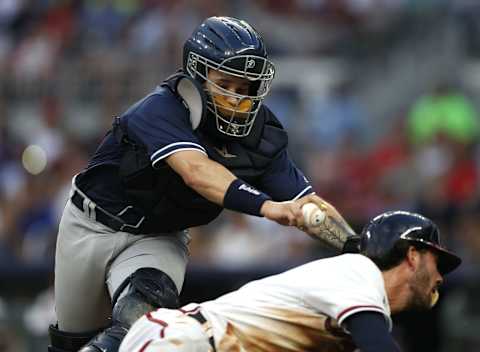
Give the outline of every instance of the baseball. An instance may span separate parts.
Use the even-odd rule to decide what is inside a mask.
[[[318,226],[324,222],[326,216],[325,212],[320,209],[316,204],[312,203],[307,203],[303,205],[302,209],[305,225],[308,227],[314,227]]]

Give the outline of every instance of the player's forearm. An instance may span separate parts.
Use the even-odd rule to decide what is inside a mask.
[[[191,188],[210,201],[219,205],[223,205],[223,200],[226,192],[231,183],[236,179],[236,176],[223,166],[213,161],[206,159],[208,160],[196,163],[190,163],[187,167],[188,171],[182,175],[184,182]]]
[[[322,241],[322,242],[335,249],[342,250],[344,245],[348,238],[355,235],[355,233],[339,212],[328,202],[314,194],[310,194],[297,200],[300,206],[302,206],[307,203],[314,203],[324,212],[325,218],[321,224],[313,227],[306,226],[303,230],[311,236]]]
[[[166,158],[166,162],[175,172],[181,176],[185,184],[210,201],[219,205],[222,205],[223,200],[225,193],[229,186],[236,177],[226,168],[222,165],[210,159],[205,155],[196,151],[179,151]]]
[[[349,237],[354,236],[355,233],[349,225],[344,219],[338,212],[335,208],[328,204],[323,210],[325,211],[326,217],[322,224],[318,227],[309,229],[309,234],[314,237],[318,238],[324,242],[337,249],[342,250],[344,245]]]
[[[167,164],[176,172],[179,174],[187,185],[201,195],[212,202],[229,209],[251,215],[261,216],[260,209],[264,202],[270,199],[270,197],[238,178],[224,166],[210,159],[201,153],[192,151],[181,151],[172,155],[166,159]]]

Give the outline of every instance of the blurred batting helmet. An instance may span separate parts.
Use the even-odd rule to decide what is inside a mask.
[[[208,82],[210,86],[215,88],[215,94],[206,86],[208,112],[215,117],[212,122],[204,121],[208,132],[215,132],[218,136],[239,137],[246,137],[250,132],[263,100],[268,93],[275,73],[274,65],[268,58],[267,51],[262,38],[249,24],[244,21],[229,17],[210,17],[201,24],[184,44],[183,59],[183,68],[186,73],[201,83]],[[239,94],[225,89],[209,79],[208,74],[209,70],[215,70],[229,76],[246,79],[250,82],[248,94]],[[228,105],[227,101],[236,101],[236,104]]]
[[[418,214],[402,211],[392,211],[381,214],[370,221],[363,229],[361,234],[356,238],[352,238],[349,243],[345,246],[344,252],[360,252],[375,261],[381,261],[391,254],[395,246],[401,241],[407,241],[413,245],[418,244],[434,251],[438,254],[438,269],[441,274],[446,274],[452,271],[461,264],[461,259],[441,245],[440,240],[440,233],[438,227],[429,219]]]

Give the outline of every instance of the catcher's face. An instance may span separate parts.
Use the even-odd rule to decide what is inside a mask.
[[[437,263],[438,259],[436,254],[431,251],[419,252],[420,260],[415,273],[411,279],[410,285],[411,289],[411,295],[408,306],[411,309],[423,310],[432,308],[436,303],[438,299],[438,288],[443,283],[443,279],[437,268]]]
[[[211,69],[208,73],[208,78],[205,83],[207,90],[211,95],[214,103],[219,114],[226,118],[232,119],[231,118],[244,120],[248,118],[253,105],[252,99],[248,96],[251,82],[248,79],[237,77]]]

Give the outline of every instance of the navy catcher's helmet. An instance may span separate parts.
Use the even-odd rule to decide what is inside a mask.
[[[268,93],[273,79],[275,70],[272,62],[268,60],[267,51],[262,38],[249,24],[244,21],[229,17],[210,17],[197,27],[191,36],[184,44],[183,61],[183,68],[186,73],[202,84],[207,81],[215,88],[215,94],[207,88],[205,88],[207,95],[207,108],[209,113],[214,115],[216,123],[209,128],[221,136],[236,137],[244,137],[249,134],[263,100]],[[248,95],[234,93],[217,85],[208,79],[208,70],[216,70],[226,75],[246,79],[250,82]],[[229,106],[224,103],[227,99],[233,97],[237,101],[236,106]]]
[[[443,275],[452,271],[461,264],[461,259],[440,244],[440,233],[438,227],[429,219],[418,214],[402,211],[391,211],[379,215],[372,220],[364,227],[358,239],[352,239],[355,243],[358,252],[370,258],[374,261],[383,259],[390,254],[392,250],[399,241],[407,241],[413,244],[420,244],[434,251],[438,254],[438,270]],[[352,252],[352,243],[344,247],[351,249],[344,251]]]

